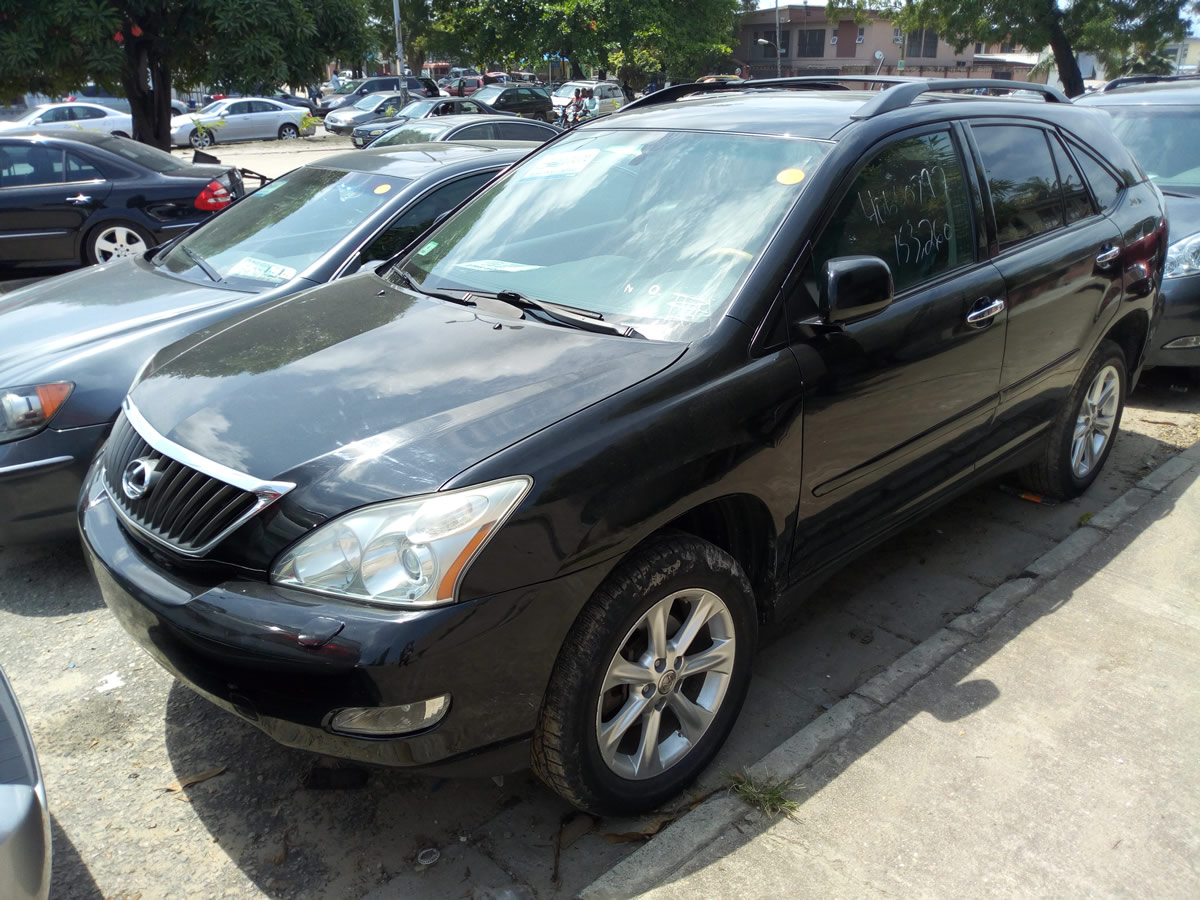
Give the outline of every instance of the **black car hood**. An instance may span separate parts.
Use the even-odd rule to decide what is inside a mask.
[[[0,297],[0,387],[35,378],[49,360],[72,355],[103,342],[119,340],[191,312],[243,298],[246,294],[168,276],[142,258],[115,261],[47,279]]]
[[[1200,197],[1163,193],[1166,204],[1168,224],[1168,239],[1172,242],[1185,238],[1200,231]]]
[[[293,481],[299,486],[288,502],[324,516],[371,501],[432,491],[466,468],[521,439],[666,368],[683,354],[685,346],[595,334],[515,319],[486,316],[473,309],[427,298],[395,287],[371,272],[295,295],[222,329],[212,329],[165,351],[153,374],[135,388],[130,399],[153,428],[174,442],[206,458],[262,479]]]

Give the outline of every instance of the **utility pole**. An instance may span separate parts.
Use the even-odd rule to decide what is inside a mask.
[[[396,76],[403,76],[404,72],[405,62],[403,48],[403,41],[399,7],[399,0],[393,0],[393,5],[396,49],[397,69]]]
[[[779,7],[778,0],[775,0],[775,42],[777,69],[777,78],[781,76],[781,59],[780,36]]]

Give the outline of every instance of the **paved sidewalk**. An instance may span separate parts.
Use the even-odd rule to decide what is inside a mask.
[[[920,646],[944,661],[890,692],[886,681],[867,684],[751,770],[798,774],[796,818],[767,821],[724,795],[702,805],[583,892],[583,897],[630,896],[648,887],[644,872],[657,872],[652,898],[914,896],[1200,896],[1200,553],[1200,447],[1193,447],[1101,514],[1121,523],[1080,530],[1096,536],[1075,542],[1078,560],[1040,559],[1026,578],[998,590],[998,604],[1026,592],[995,625],[966,616]],[[888,677],[894,687],[902,675],[895,666]]]

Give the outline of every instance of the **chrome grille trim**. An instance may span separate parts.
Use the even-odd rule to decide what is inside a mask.
[[[145,419],[127,397],[121,407],[128,426],[115,445],[106,445],[100,476],[106,492],[123,523],[144,537],[177,553],[192,558],[201,557],[269,505],[295,487],[291,482],[263,481],[205,458],[159,434]],[[167,464],[141,518],[128,508],[129,502],[115,490],[108,474],[108,460],[117,459],[123,467],[140,442],[162,456]],[[247,508],[248,494],[253,496],[253,503]]]

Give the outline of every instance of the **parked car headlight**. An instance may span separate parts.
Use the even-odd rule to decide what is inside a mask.
[[[377,136],[382,135],[387,130],[383,128],[379,128],[377,129],[373,129],[368,132],[369,136]]]
[[[469,564],[529,490],[533,479],[522,476],[487,484],[368,506],[329,521],[285,551],[272,567],[271,580],[275,584],[364,601],[390,605],[428,607],[455,602],[459,583]]]
[[[1200,273],[1200,233],[1196,233],[1173,243],[1168,247],[1166,258],[1164,278],[1180,277]]]
[[[7,388],[0,388],[0,443],[29,436],[43,429],[63,405],[73,390],[75,384],[68,382],[55,383]]]

